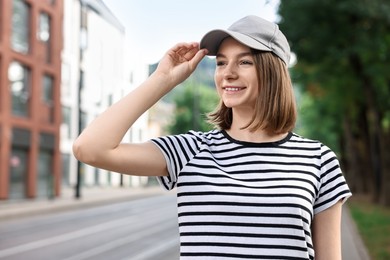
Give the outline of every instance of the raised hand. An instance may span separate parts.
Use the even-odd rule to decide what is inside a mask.
[[[199,63],[207,53],[207,50],[204,49],[200,50],[198,43],[180,43],[169,49],[161,60],[156,70],[156,73],[159,73],[165,76],[172,87],[174,87],[179,84],[191,75],[191,74],[196,68]]]

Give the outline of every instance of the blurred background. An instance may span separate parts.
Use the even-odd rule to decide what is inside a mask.
[[[217,0],[213,1],[159,0],[137,1],[103,0],[0,0],[0,211],[6,212],[6,207],[16,212],[12,218],[22,214],[20,208],[30,204],[50,208],[54,204],[41,204],[50,201],[54,203],[66,200],[77,203],[92,196],[96,205],[98,198],[105,198],[124,190],[129,193],[136,191],[148,196],[158,185],[155,178],[128,176],[91,167],[78,162],[72,155],[72,142],[91,120],[142,82],[153,72],[165,51],[176,43],[182,41],[199,41],[204,33],[213,28],[225,28],[243,16],[253,14],[277,23],[288,39],[293,53],[290,69],[299,110],[299,119],[295,132],[306,137],[319,140],[336,152],[353,195],[346,205],[352,217],[352,225],[372,259],[390,259],[390,2],[386,0],[302,0],[298,1],[278,0]],[[212,58],[205,58],[192,76],[143,115],[127,133],[123,141],[142,142],[157,136],[185,132],[190,129],[206,131],[212,127],[205,122],[205,114],[213,109],[218,101],[213,82],[215,62]],[[24,259],[11,251],[3,251],[21,245],[16,242],[7,246],[5,240],[7,230],[0,230],[0,258]],[[168,253],[165,259],[171,259],[175,253]],[[90,256],[84,255],[74,259],[85,259]],[[129,195],[122,192],[117,199]],[[168,245],[178,243],[176,237]],[[171,195],[167,195],[166,201],[172,200]],[[148,259],[144,254],[137,259]],[[175,214],[166,217],[175,220]]]

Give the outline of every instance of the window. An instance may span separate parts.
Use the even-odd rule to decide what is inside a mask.
[[[71,74],[70,65],[64,61],[63,60],[61,67],[61,96],[62,96],[66,98],[70,98],[72,93],[71,85],[70,80],[71,76],[69,75]]]
[[[30,8],[28,4],[23,0],[13,0],[12,23],[11,45],[14,50],[21,53],[26,54],[29,52],[29,37],[30,31],[29,27],[30,13]]]
[[[39,154],[38,163],[37,186],[37,196],[40,197],[46,197],[50,198],[54,196],[54,187],[52,171],[52,164],[53,158],[52,153],[50,150],[46,149],[40,149]]]
[[[64,138],[69,138],[69,140],[72,136],[72,130],[71,113],[72,111],[70,107],[64,106],[62,108],[62,122],[64,130],[63,134],[65,134]]]
[[[54,112],[53,95],[53,91],[54,81],[52,77],[46,74],[45,74],[42,79],[42,83],[41,100],[43,106],[41,108],[41,114],[42,122],[46,123],[47,122],[53,122],[54,120]]]
[[[80,29],[80,46],[79,46],[82,51],[86,50],[88,46],[88,25],[87,20],[88,22],[87,16],[88,18],[87,14],[88,14],[85,8],[82,8],[81,12]]]
[[[13,147],[11,156],[9,162],[10,171],[9,172],[9,183],[10,187],[9,192],[9,199],[20,199],[25,197],[25,185],[27,176],[28,164],[28,151],[26,148],[18,147]]]
[[[88,119],[87,113],[83,112],[81,112],[80,122],[80,126],[81,130],[85,129],[86,125],[87,127],[87,121],[88,123],[87,119]]]
[[[28,170],[29,147],[31,146],[31,132],[25,129],[17,128],[12,128],[12,148],[11,155],[9,159],[9,187],[10,185],[9,194],[9,199],[19,199],[25,197],[26,185]]]
[[[45,59],[47,63],[50,63],[51,59],[50,50],[51,52],[50,43],[50,27],[51,21],[50,17],[47,13],[41,12],[39,18],[39,23],[37,35],[38,40],[42,42],[44,44],[45,52]]]
[[[29,104],[30,86],[29,88],[30,82],[30,70],[26,67],[20,63],[15,61],[10,64],[8,71],[8,76],[10,84],[10,88],[12,107],[12,114],[18,116],[27,117],[29,113]]]
[[[40,133],[40,140],[39,138],[40,147],[38,159],[37,184],[37,196],[40,197],[49,197],[49,198],[54,196],[53,171],[53,153],[55,146],[55,136],[50,133]]]
[[[61,173],[62,179],[62,184],[68,187],[70,187],[71,186],[70,181],[70,168],[71,158],[70,154],[67,154],[63,153],[62,156],[62,175]]]
[[[49,41],[50,37],[50,16],[46,13],[42,13],[44,12],[40,13],[39,22],[38,39],[43,42],[45,42]]]
[[[53,79],[52,77],[48,75],[44,75],[43,79],[42,92],[42,101],[46,104],[51,106],[53,103]]]
[[[113,94],[109,94],[108,97],[108,104],[110,107],[113,103]]]

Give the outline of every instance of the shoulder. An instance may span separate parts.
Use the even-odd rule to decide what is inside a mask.
[[[290,142],[296,143],[296,144],[309,147],[316,147],[322,151],[331,151],[331,149],[326,145],[320,141],[319,140],[307,138],[295,133],[292,133],[292,138],[291,136]]]
[[[286,144],[286,145],[297,149],[304,150],[321,153],[321,150],[323,145],[320,141],[312,139],[306,138],[302,136],[295,133],[292,133],[291,137]]]
[[[163,136],[157,138],[153,138],[151,141],[159,145],[171,146],[178,147],[189,146],[196,150],[200,150],[201,147],[205,145],[207,146],[211,145],[224,137],[220,130],[212,130],[207,132],[195,131],[192,130],[184,134],[171,135]]]
[[[192,130],[185,134],[185,136],[192,138],[194,138],[199,141],[201,142],[205,142],[207,143],[220,140],[224,138],[224,136],[221,131],[221,130],[214,129],[207,132],[195,131]]]
[[[322,162],[326,162],[328,160],[332,160],[336,159],[337,161],[337,157],[334,151],[329,147],[323,143],[321,141],[307,138],[304,137],[293,132],[292,136],[289,141],[289,145],[298,149],[303,150],[309,151],[316,154],[317,157],[321,159]]]
[[[313,139],[311,139],[304,137],[303,136],[298,134],[294,132],[293,132],[291,137],[290,140],[292,142],[303,144],[316,145],[321,144],[321,142],[317,140]]]

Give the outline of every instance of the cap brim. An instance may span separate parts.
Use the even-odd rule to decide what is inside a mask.
[[[216,56],[220,45],[225,38],[229,37],[233,37],[234,39],[247,46],[254,49],[266,51],[272,51],[272,50],[260,42],[255,40],[251,37],[244,34],[233,31],[218,29],[220,30],[213,30],[204,35],[200,42],[200,48],[209,50],[207,55],[212,56]]]

